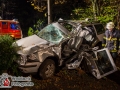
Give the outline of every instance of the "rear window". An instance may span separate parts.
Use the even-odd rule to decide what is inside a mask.
[[[97,34],[101,34],[104,33],[105,30],[103,25],[101,24],[98,24],[94,25],[94,26],[96,30]]]
[[[2,22],[2,29],[8,29],[8,23],[6,22]]]

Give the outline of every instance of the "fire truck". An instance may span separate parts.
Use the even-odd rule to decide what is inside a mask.
[[[15,39],[19,39],[23,37],[22,31],[18,20],[12,19],[14,20],[0,20],[0,35],[9,35]]]

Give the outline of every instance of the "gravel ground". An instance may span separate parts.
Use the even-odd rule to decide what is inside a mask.
[[[51,78],[46,80],[41,80],[37,78],[33,77],[32,76],[32,81],[34,84],[34,86],[28,87],[14,87],[10,89],[6,89],[9,90],[120,90],[120,72],[119,70],[109,75],[104,78],[99,79],[99,80],[94,77],[93,75],[89,75],[87,74],[83,71],[79,69],[74,70],[70,70],[62,69],[61,71]],[[120,56],[117,61],[117,62],[116,66],[120,67]]]

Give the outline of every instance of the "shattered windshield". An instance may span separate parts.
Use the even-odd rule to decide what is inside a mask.
[[[41,38],[56,44],[60,42],[60,41],[66,37],[64,33],[59,29],[53,25],[51,24],[49,25],[44,28],[39,32],[38,33],[37,35]]]

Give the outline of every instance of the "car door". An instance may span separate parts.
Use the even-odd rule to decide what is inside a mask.
[[[0,20],[0,36],[2,32],[2,27],[1,22]]]
[[[95,51],[94,50],[97,60],[90,60],[91,64],[88,65],[89,68],[92,74],[98,79],[99,79],[108,75],[115,72],[116,70],[117,72],[117,69],[112,57],[108,49],[106,48],[102,49],[99,50]]]
[[[4,21],[1,21],[1,34],[4,34],[2,35],[7,34],[8,34],[8,22]]]

